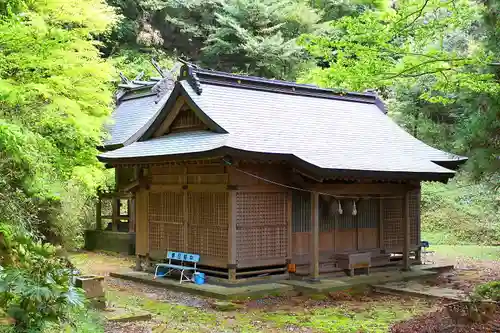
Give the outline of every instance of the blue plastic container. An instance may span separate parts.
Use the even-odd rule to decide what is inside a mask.
[[[200,272],[196,272],[194,275],[194,283],[198,285],[201,285],[205,283],[205,274]]]

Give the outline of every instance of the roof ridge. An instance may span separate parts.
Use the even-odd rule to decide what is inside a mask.
[[[370,92],[364,92],[364,93],[322,88],[309,84],[303,84],[289,81],[270,79],[254,76],[228,73],[220,71],[205,69],[190,63],[184,62],[178,80],[186,80],[198,94],[202,94],[202,85],[203,83],[264,91],[297,95],[320,98],[324,98],[374,104],[383,112],[387,113],[384,103],[376,93]]]

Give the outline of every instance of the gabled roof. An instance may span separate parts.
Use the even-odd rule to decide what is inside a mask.
[[[111,116],[110,122],[106,125],[109,136],[104,142],[103,149],[110,150],[122,147],[136,141],[143,131],[148,128],[143,129],[164,107],[169,96],[165,96],[159,100],[157,95],[151,92],[151,85],[142,86],[130,91],[123,91],[117,100],[115,109]]]
[[[407,178],[444,180],[453,176],[454,172],[444,167],[453,167],[467,159],[431,147],[410,135],[386,116],[382,102],[373,94],[341,93],[312,86],[204,70],[185,64],[173,90],[162,104],[153,109],[149,95],[141,98],[146,102],[144,111],[138,102],[134,102],[136,119],[144,112],[143,120],[149,118],[141,126],[135,120],[133,130],[117,119],[123,128],[114,132],[122,134],[121,139],[134,131],[134,138],[123,141],[127,146],[100,154],[100,160],[111,164],[184,157],[249,154],[286,159],[325,178],[339,172],[377,176],[381,175]],[[214,126],[224,130],[175,133],[153,139],[152,134],[166,118],[173,104],[180,95],[185,97],[191,109],[202,116]],[[120,117],[117,111],[115,117]]]

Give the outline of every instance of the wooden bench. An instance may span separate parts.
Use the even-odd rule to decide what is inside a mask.
[[[168,263],[157,263],[153,280],[159,277],[169,276],[172,272],[177,271],[181,273],[180,280],[180,284],[184,281],[192,281],[193,276],[196,272],[196,266],[200,259],[200,255],[173,251],[168,251],[167,254]],[[158,268],[168,268],[167,272],[161,275],[158,275]]]
[[[372,256],[371,252],[347,252],[345,253],[338,253],[334,255],[334,259],[336,260],[337,266],[342,269],[351,276],[354,276],[355,269],[364,269],[366,272],[366,274],[369,274],[369,270],[371,266],[371,256]]]

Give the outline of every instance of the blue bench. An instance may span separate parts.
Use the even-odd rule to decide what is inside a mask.
[[[156,264],[154,279],[158,277],[162,277],[170,275],[172,272],[177,271],[181,273],[180,280],[180,284],[184,281],[192,281],[193,276],[196,272],[196,265],[200,259],[200,255],[173,251],[168,251],[167,254],[168,263],[160,263]],[[167,270],[164,274],[158,275],[158,269],[160,268],[167,268]],[[185,265],[185,263],[193,264],[195,265]],[[178,262],[174,264],[172,261]]]

